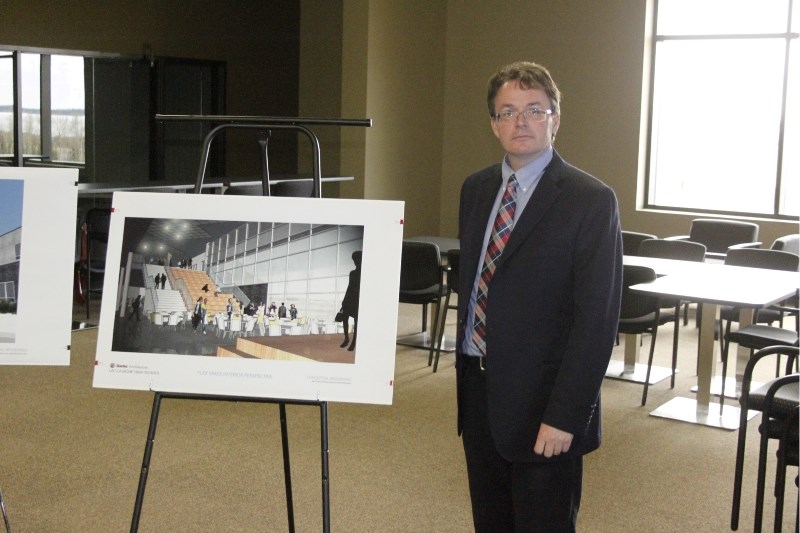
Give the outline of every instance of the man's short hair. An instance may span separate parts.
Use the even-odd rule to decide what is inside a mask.
[[[487,103],[490,115],[494,117],[495,113],[495,99],[500,88],[509,81],[516,81],[523,89],[542,89],[548,96],[553,113],[560,114],[560,106],[561,94],[549,72],[545,67],[536,63],[527,61],[521,61],[507,65],[490,77],[488,85]]]

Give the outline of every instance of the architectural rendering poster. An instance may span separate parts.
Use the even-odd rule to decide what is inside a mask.
[[[246,397],[387,404],[392,402],[403,214],[403,202],[380,201],[122,192],[114,193],[94,378],[95,387]]]
[[[37,169],[10,167],[0,167],[0,364],[29,365],[69,365],[72,315],[72,287],[75,256],[78,169]]]

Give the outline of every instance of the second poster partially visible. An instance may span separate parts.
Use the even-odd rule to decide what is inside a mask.
[[[0,172],[0,365],[68,365],[70,360],[73,284],[75,258],[78,169],[1,167]]]

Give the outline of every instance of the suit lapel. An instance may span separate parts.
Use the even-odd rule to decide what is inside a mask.
[[[493,216],[492,209],[497,193],[501,185],[502,179],[499,164],[484,177],[474,190],[473,212],[467,214],[473,227],[466,231],[469,236],[468,249],[465,247],[466,243],[462,243],[462,257],[461,268],[466,280],[474,280],[483,258],[482,253],[482,247],[485,228],[489,218]]]
[[[546,169],[534,192],[517,222],[498,262],[498,267],[517,250],[555,202],[561,193],[560,183],[562,172],[563,162],[558,155],[554,152],[553,159]]]
[[[487,176],[478,186],[476,192],[476,201],[474,205],[474,212],[469,214],[477,227],[485,229],[489,219],[493,216],[492,209],[496,196],[502,182],[501,174],[498,167],[497,171]],[[473,231],[471,237],[471,244],[479,253],[482,246],[484,236],[482,231]]]

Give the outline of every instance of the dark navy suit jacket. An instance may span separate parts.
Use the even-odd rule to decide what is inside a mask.
[[[509,461],[546,461],[532,451],[541,422],[575,435],[569,451],[550,460],[572,458],[592,451],[600,445],[600,415],[599,392],[615,340],[621,296],[622,250],[617,200],[612,190],[594,177],[568,164],[556,152],[515,226],[498,263],[488,290],[486,376],[489,416],[493,439],[500,454]],[[463,184],[460,201],[459,228],[461,254],[458,317],[457,379],[460,398],[464,354],[461,353],[469,296],[481,260],[482,242],[495,198],[502,182],[500,163],[469,176]],[[461,405],[459,401],[459,433],[461,429]]]

